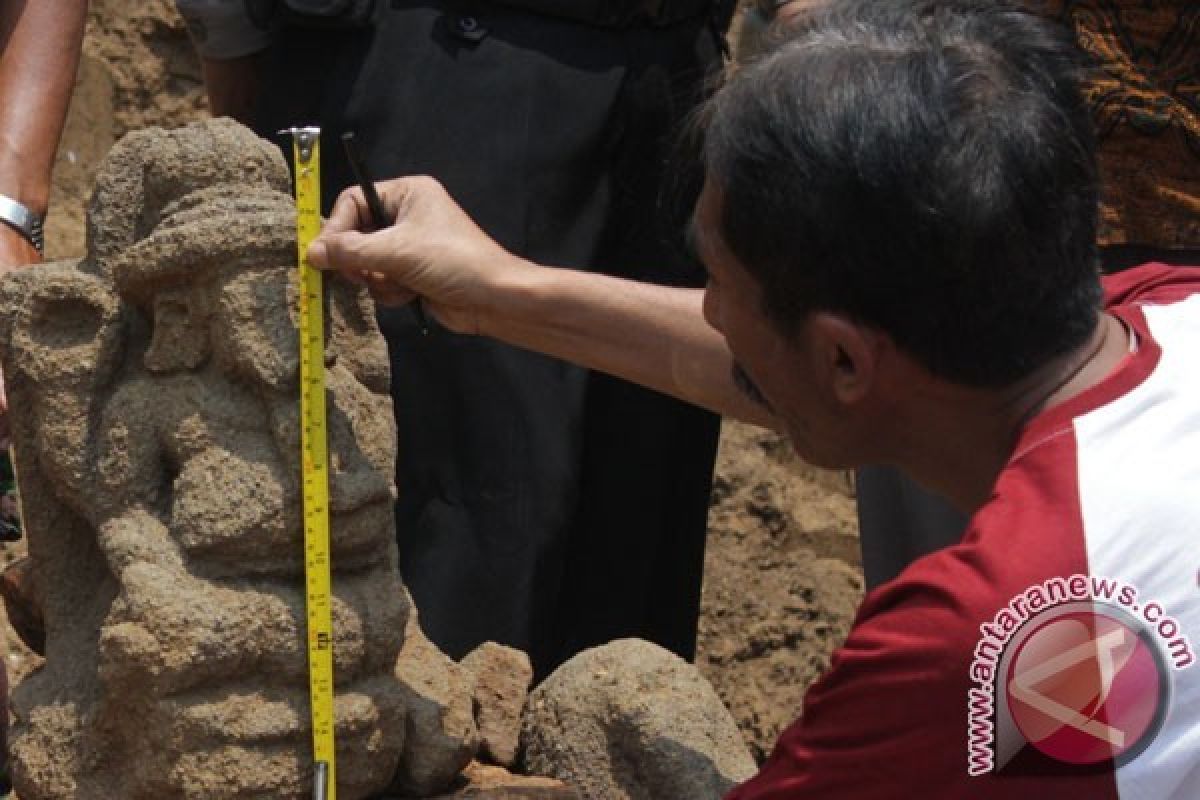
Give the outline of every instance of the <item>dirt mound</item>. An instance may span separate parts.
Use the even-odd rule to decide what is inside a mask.
[[[764,760],[780,731],[801,713],[803,696],[809,685],[826,670],[831,652],[844,639],[863,591],[852,482],[848,474],[818,470],[802,462],[779,434],[736,423],[725,422],[719,454],[709,526],[697,663],[733,714],[759,762]]]

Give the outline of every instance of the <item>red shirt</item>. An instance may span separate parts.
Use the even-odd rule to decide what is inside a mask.
[[[727,800],[778,800],[782,798],[990,798],[1106,800],[1110,798],[1200,798],[1200,669],[1195,666],[1200,617],[1200,271],[1148,265],[1105,279],[1106,305],[1134,334],[1136,349],[1101,383],[1036,417],[1026,426],[987,503],[975,514],[961,543],[918,560],[896,579],[867,595],[846,643],[835,653],[828,673],[808,692],[803,718],[786,729],[760,773],[728,794]]]

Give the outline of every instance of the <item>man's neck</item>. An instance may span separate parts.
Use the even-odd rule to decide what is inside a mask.
[[[948,498],[953,505],[971,514],[988,501],[997,477],[1008,462],[1022,430],[1035,416],[1080,394],[1106,378],[1129,352],[1129,335],[1120,321],[1104,313],[1086,343],[1053,361],[1022,380],[1001,390],[976,390],[938,381],[928,385],[922,396],[914,396],[912,438],[904,443],[904,454],[900,461],[902,468],[922,484]]]

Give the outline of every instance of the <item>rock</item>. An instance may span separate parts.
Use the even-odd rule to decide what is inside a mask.
[[[563,665],[531,693],[524,715],[521,735],[526,772],[558,778],[577,788],[584,797],[608,800],[703,800],[721,797],[730,787],[754,774],[755,765],[730,714],[696,668],[661,647],[641,640],[627,639],[582,652]]]
[[[417,626],[414,613],[396,669],[396,676],[405,690],[409,724],[401,767],[392,788],[411,795],[426,796],[445,788],[472,759],[478,747],[478,735],[474,720],[470,673],[435,647]]]
[[[509,767],[514,764],[518,752],[522,712],[533,677],[532,664],[523,651],[488,641],[463,658],[461,664],[474,678],[474,714],[480,737],[481,755],[499,766]]]
[[[81,262],[51,262],[0,283],[0,359],[14,409],[13,434],[30,556],[39,577],[46,628],[46,664],[13,691],[12,778],[23,800],[107,797],[137,800],[311,796],[312,775],[301,510],[295,217],[286,167],[277,148],[229,120],[214,120],[173,131],[145,130],[122,139],[101,169],[89,211],[89,252]],[[445,676],[447,659],[421,636],[398,571],[392,507],[395,446],[386,350],[366,292],[334,280],[329,291],[326,390],[328,411],[338,796],[347,800],[375,795],[406,769],[448,787],[474,747],[469,680]],[[455,714],[430,714],[428,697],[400,676],[441,673],[437,702]]]

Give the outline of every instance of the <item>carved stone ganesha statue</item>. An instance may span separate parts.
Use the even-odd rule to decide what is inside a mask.
[[[45,664],[14,691],[13,777],[22,800],[77,797],[151,798],[308,797],[312,779],[306,664],[300,485],[294,210],[286,167],[276,148],[229,121],[215,120],[170,132],[154,129],[131,134],[116,146],[103,167],[89,208],[87,257],[16,272],[0,288],[0,356],[6,378],[30,551],[38,575],[47,633]],[[335,282],[328,303],[327,366],[339,798],[362,798],[392,787],[423,795],[444,788],[470,759],[476,747],[469,679],[423,637],[396,567],[392,477],[395,442],[386,351],[365,292]]]

